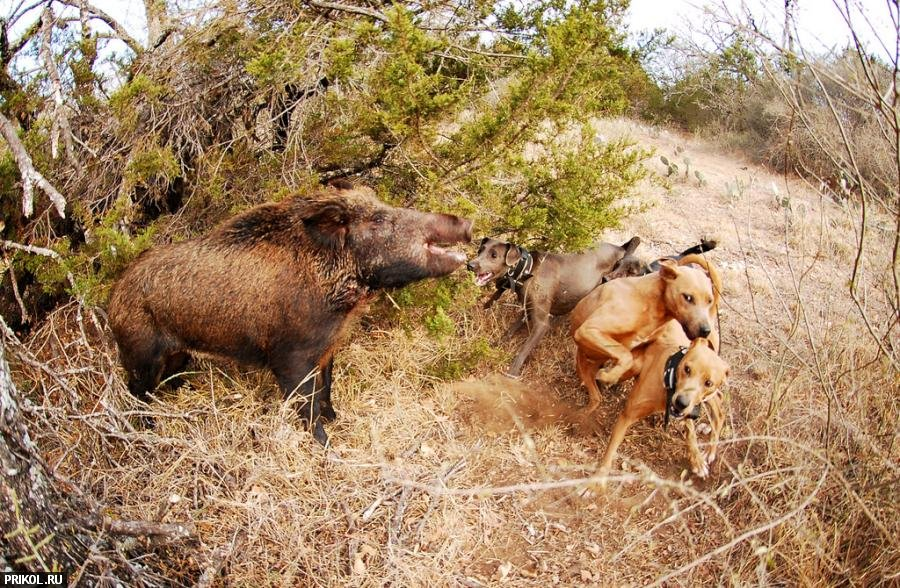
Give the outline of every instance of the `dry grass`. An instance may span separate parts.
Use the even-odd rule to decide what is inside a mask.
[[[58,311],[26,345],[56,376],[19,360],[17,381],[35,405],[33,431],[49,462],[123,518],[193,521],[199,531],[196,541],[157,547],[145,561],[148,582],[193,584],[205,568],[223,568],[214,585],[484,585],[801,584],[897,584],[900,572],[897,425],[900,415],[897,374],[878,357],[846,294],[853,214],[791,182],[722,154],[714,145],[620,121],[604,121],[601,130],[607,137],[624,133],[667,154],[679,143],[710,182],[704,187],[676,181],[668,191],[649,183],[635,203],[652,205],[607,239],[619,242],[634,233],[645,239],[644,254],[666,254],[694,244],[701,234],[716,234],[721,245],[712,255],[727,281],[722,317],[723,354],[733,367],[728,389],[730,417],[719,458],[706,482],[690,478],[680,427],[664,432],[656,420],[635,425],[620,451],[625,463],[604,494],[582,494],[624,396],[614,392],[592,422],[578,418],[583,394],[573,369],[573,348],[564,325],[555,328],[531,359],[521,383],[498,377],[519,341],[498,344],[508,358],[466,367],[471,374],[462,382],[439,381],[432,366],[445,354],[458,359],[475,340],[496,340],[512,317],[512,307],[486,313],[475,309],[457,315],[458,336],[439,343],[418,330],[387,329],[376,320],[357,330],[336,361],[335,405],[340,417],[329,429],[334,447],[323,452],[280,401],[270,376],[214,361],[197,361],[187,385],[144,408],[126,394],[110,343],[73,304]],[[871,314],[887,322],[878,260],[872,258],[863,287]],[[154,413],[155,430],[130,428],[147,411]],[[748,187],[730,196],[723,186],[742,177]],[[788,208],[775,202],[771,183],[791,198]]]

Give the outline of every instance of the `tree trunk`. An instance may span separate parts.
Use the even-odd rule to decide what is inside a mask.
[[[81,566],[86,558],[92,541],[73,524],[94,510],[82,502],[77,494],[62,491],[57,481],[52,478],[29,435],[22,412],[22,400],[12,381],[9,366],[4,356],[3,341],[0,337],[0,469],[0,535],[7,540],[0,542],[0,568],[10,566],[16,569],[39,570],[63,569],[71,571]]]
[[[0,441],[0,539],[0,569],[9,568],[26,571],[68,571],[71,583],[77,583],[78,577],[101,577],[114,583],[129,579],[141,583],[142,567],[131,565],[118,537],[143,537],[154,540],[151,544],[160,545],[193,537],[196,532],[192,524],[118,520],[104,515],[102,507],[90,496],[51,470],[43,459],[28,432],[28,423],[22,410],[26,403],[15,387],[4,353],[4,341],[12,337],[0,315]],[[146,553],[142,547],[136,557]]]
[[[163,35],[167,33],[168,16],[166,0],[144,0],[145,14],[146,14],[148,35],[148,48],[152,49],[161,44],[163,40]]]

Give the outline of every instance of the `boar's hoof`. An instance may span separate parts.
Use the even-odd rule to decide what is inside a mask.
[[[137,422],[137,428],[144,430],[153,430],[156,424],[154,418],[150,415],[143,415],[138,417]]]
[[[328,447],[328,436],[325,431],[321,419],[316,421],[312,428],[312,432],[313,436],[318,443],[324,447]]]
[[[333,407],[330,403],[325,403],[323,402],[320,406],[320,418],[326,422],[330,422],[334,421],[337,417],[336,413]]]

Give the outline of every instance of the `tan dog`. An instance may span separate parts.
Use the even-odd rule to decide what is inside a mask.
[[[718,347],[718,334],[713,327],[721,286],[721,279],[715,267],[700,255],[687,255],[676,264],[673,260],[661,260],[660,271],[644,276],[618,279],[600,285],[578,303],[572,313],[571,330],[577,346],[576,359],[577,371],[589,394],[589,402],[585,409],[586,414],[592,413],[600,405],[600,392],[595,378],[608,385],[619,382],[627,372],[633,371],[633,349],[655,337],[656,331],[673,318],[681,324],[689,338],[708,337],[716,350]],[[598,368],[611,359],[614,364],[598,372]],[[693,263],[702,266],[709,274],[700,269],[685,266]]]
[[[629,427],[639,420],[653,413],[666,412],[666,418],[685,419],[688,432],[689,457],[693,473],[703,479],[708,475],[709,465],[715,460],[717,443],[724,425],[724,417],[720,389],[729,374],[729,365],[719,357],[707,339],[699,338],[689,341],[678,321],[672,320],[663,327],[653,341],[633,350],[634,361],[632,369],[623,376],[623,381],[638,374],[638,380],[629,394],[624,408],[615,423],[601,467],[601,473],[608,471]],[[694,420],[700,417],[700,407],[706,405],[712,430],[709,449],[702,454],[698,446]]]

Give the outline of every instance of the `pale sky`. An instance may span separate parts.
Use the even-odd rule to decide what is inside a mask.
[[[742,7],[748,7],[758,26],[774,33],[780,39],[784,16],[784,0],[724,0],[717,2],[693,0],[631,0],[630,14],[627,20],[632,32],[664,28],[682,37],[696,34],[703,24],[710,22],[710,17],[704,13],[704,7],[726,5],[733,13],[742,14]],[[794,15],[799,31],[800,41],[807,50],[821,53],[846,46],[850,40],[848,29],[833,0],[794,0],[796,6]],[[855,12],[859,10],[853,24],[871,52],[883,54],[884,50],[879,45],[886,45],[892,55],[898,34],[887,10],[888,0],[848,0]],[[857,15],[866,15],[868,23]]]

